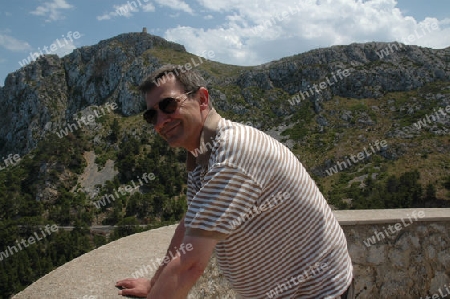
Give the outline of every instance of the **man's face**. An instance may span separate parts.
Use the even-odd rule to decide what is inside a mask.
[[[177,81],[174,76],[170,76],[165,83],[155,87],[146,94],[147,110],[152,108],[157,111],[155,129],[160,136],[167,141],[171,147],[182,147],[190,151],[198,147],[204,119],[201,112],[203,109],[200,104],[199,97],[202,95],[200,90],[193,94],[187,96],[181,83]],[[165,98],[178,98],[178,107],[173,114],[166,114],[160,110],[157,104]]]

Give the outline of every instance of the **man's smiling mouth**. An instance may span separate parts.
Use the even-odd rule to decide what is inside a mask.
[[[166,130],[164,130],[163,135],[167,136],[167,134],[169,134],[181,124],[178,123],[170,127]]]

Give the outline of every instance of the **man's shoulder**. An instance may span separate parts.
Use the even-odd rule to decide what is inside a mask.
[[[230,141],[237,140],[240,146],[245,145],[249,145],[254,148],[255,145],[262,144],[266,144],[270,143],[272,147],[278,147],[286,148],[286,146],[278,140],[261,130],[253,126],[248,123],[242,123],[222,118],[219,123],[217,129],[216,135],[226,139],[225,141]]]
[[[219,122],[217,130],[217,133],[231,133],[231,130],[232,131],[237,134],[231,134],[233,135],[229,137],[235,136],[236,137],[242,137],[243,135],[240,134],[246,134],[243,136],[246,136],[251,137],[256,134],[261,136],[262,138],[266,137],[270,138],[271,137],[264,132],[252,126],[247,123],[243,123],[230,120],[223,118],[219,121]]]
[[[289,155],[289,149],[280,142],[266,133],[256,128],[240,123],[224,119],[222,119],[218,126],[216,141],[218,145],[216,155],[222,158],[218,160],[239,162],[245,164],[247,160],[262,159],[274,160],[282,155]]]

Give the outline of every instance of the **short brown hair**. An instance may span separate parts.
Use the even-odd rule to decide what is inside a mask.
[[[187,92],[196,90],[200,87],[206,87],[206,82],[197,71],[193,70],[187,70],[181,65],[173,65],[169,64],[161,67],[155,71],[150,75],[140,84],[139,89],[144,94],[152,89],[165,83],[169,77],[173,76],[183,85],[185,92]]]
[[[179,65],[168,64],[162,66],[147,77],[139,86],[139,90],[144,94],[145,94],[154,88],[166,83],[167,79],[173,76],[182,84],[185,92],[195,91],[202,87],[206,87],[207,83],[198,71],[192,69],[188,70],[183,67],[185,66]],[[209,108],[212,108],[212,104],[211,97],[209,97]]]

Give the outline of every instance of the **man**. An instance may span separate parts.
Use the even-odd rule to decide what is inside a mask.
[[[142,278],[121,280],[115,285],[123,289],[118,294],[159,299],[186,298],[190,289],[202,274],[214,250],[221,270],[236,292],[243,298],[352,298],[352,266],[343,232],[318,188],[296,157],[288,148],[259,130],[223,119],[212,107],[205,82],[197,72],[170,65],[160,68],[141,84],[140,89],[144,94],[148,109],[143,116],[167,142],[172,147],[184,147],[188,152],[188,210],[176,230],[166,255],[167,263],[163,263],[150,281]],[[189,245],[192,250],[180,252],[179,247]]]

